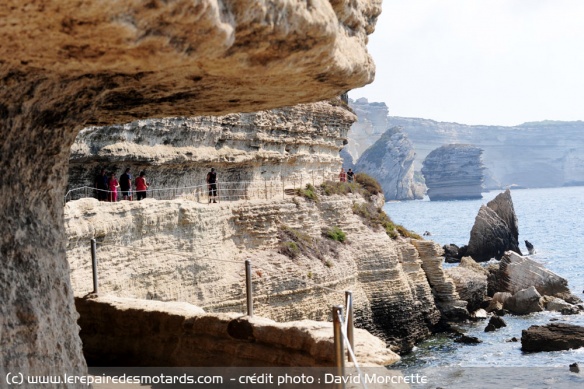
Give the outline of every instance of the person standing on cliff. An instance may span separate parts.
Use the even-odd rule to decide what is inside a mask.
[[[347,179],[349,183],[353,182],[354,180],[354,175],[355,173],[351,170],[353,169],[349,168],[347,174]]]
[[[109,192],[108,200],[111,202],[117,202],[117,189],[120,185],[115,177],[115,173],[113,171],[110,173],[110,177],[108,182]]]
[[[97,197],[99,201],[106,201],[108,198],[108,183],[109,179],[105,169],[101,169],[100,174],[96,177],[95,184],[95,188],[97,192]]]
[[[339,175],[340,182],[346,182],[347,180],[347,174],[344,169],[345,168],[341,168],[341,171]]]
[[[130,173],[130,168],[127,168],[124,173],[120,176],[120,180],[119,184],[121,189],[122,199],[125,200],[132,200],[131,189],[131,185],[132,177]]]
[[[145,175],[145,171],[141,171],[139,177],[135,180],[137,199],[139,201],[147,197],[147,189],[150,184],[146,181]]]
[[[207,173],[207,175],[206,180],[209,192],[209,203],[214,202],[212,203],[216,203],[217,189],[217,174],[214,168],[211,168],[211,171]]]

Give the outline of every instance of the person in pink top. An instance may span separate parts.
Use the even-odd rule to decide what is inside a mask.
[[[119,184],[115,176],[114,172],[110,172],[110,177],[108,182],[109,190],[109,196],[108,200],[111,202],[117,202],[117,189],[119,186]]]
[[[146,180],[144,171],[141,171],[139,177],[135,179],[137,198],[138,201],[147,197],[147,192],[146,192],[149,185],[149,184]]]
[[[340,182],[346,182],[347,180],[347,175],[344,169],[345,168],[341,168],[341,171],[339,175]]]

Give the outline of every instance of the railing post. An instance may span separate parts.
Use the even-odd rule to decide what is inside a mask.
[[[253,316],[253,296],[251,276],[251,261],[246,259],[245,264],[246,286],[247,309],[247,315],[251,317]]]
[[[98,284],[97,263],[96,246],[96,242],[95,238],[91,238],[91,252],[92,262],[93,284],[93,292],[94,294],[98,294]]]
[[[345,305],[347,312],[347,321],[346,326],[347,336],[351,350],[355,353],[354,342],[354,330],[353,307],[353,297],[351,291],[345,291]],[[352,362],[352,358],[349,352],[348,358],[348,362]]]
[[[340,318],[342,317],[343,307],[339,305],[332,307],[333,323],[334,337],[335,359],[335,364],[337,368],[337,377],[344,377],[345,375],[344,343],[342,333],[341,322]],[[337,386],[339,388],[345,388],[344,383]]]

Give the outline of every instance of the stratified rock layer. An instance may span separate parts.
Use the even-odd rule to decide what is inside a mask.
[[[575,303],[580,302],[578,298],[572,295],[568,286],[568,281],[528,257],[521,256],[509,250],[501,259],[498,270],[494,277],[497,281],[496,290],[503,292],[507,292],[514,294],[519,291],[533,286],[543,296],[554,296],[564,299],[568,299],[570,303]]]
[[[517,218],[515,213],[511,196],[511,192],[507,189],[506,191],[498,195],[486,205],[482,205],[475,219],[475,222],[471,230],[470,239],[465,254],[472,257],[476,261],[487,261],[492,258],[500,259],[508,249],[521,255],[518,240],[518,227]]]
[[[127,122],[140,118],[253,111],[331,98],[347,90],[370,82],[373,77],[373,63],[365,49],[367,35],[373,31],[381,1],[302,2],[283,0],[216,1],[212,0],[143,1],[139,0],[116,2],[59,0],[48,2],[25,0],[8,0],[0,3],[0,15],[3,21],[0,27],[0,123],[2,142],[0,150],[1,191],[0,212],[0,254],[3,262],[0,277],[0,351],[0,373],[46,374],[85,373],[66,261],[62,208],[70,146],[81,127]]]
[[[482,150],[471,145],[451,144],[437,148],[429,154],[424,161],[422,170],[427,188],[427,194],[431,200],[449,200],[478,199],[482,198],[483,165],[481,159]]]
[[[413,163],[415,155],[412,146],[407,137],[400,128],[391,128],[384,133],[379,140],[366,150],[362,154],[355,167],[356,171],[367,173],[379,181],[381,185],[386,199],[389,200],[407,200],[423,198],[424,189],[414,182],[414,176]]]
[[[431,241],[413,240],[412,243],[416,248],[419,254],[425,274],[431,287],[437,307],[445,318],[452,320],[464,319],[468,317],[467,302],[462,300],[457,292],[455,283],[442,268],[443,259],[442,255],[443,251],[439,245]]]
[[[121,125],[87,128],[81,131],[72,147],[69,168],[69,187],[93,186],[93,181],[101,168],[111,171],[116,171],[118,176],[129,166],[135,177],[142,170],[146,170],[146,176],[152,188],[159,190],[200,185],[205,183],[206,174],[212,166],[218,171],[218,180],[223,183],[238,183],[238,193],[230,193],[244,196],[248,198],[282,196],[283,187],[302,187],[307,183],[318,185],[325,180],[337,180],[340,159],[338,152],[355,117],[351,112],[340,106],[340,100],[334,99],[329,102],[320,102],[251,113],[183,118],[149,119]]]
[[[110,203],[87,199],[68,202],[65,207],[66,225],[69,241],[67,254],[72,270],[71,279],[76,294],[84,295],[92,290],[92,274],[88,246],[90,237],[97,239],[100,291],[123,297],[190,302],[210,312],[246,312],[244,260],[251,258],[255,314],[279,321],[289,321],[305,319],[329,320],[331,306],[343,302],[345,289],[353,292],[357,325],[386,340],[397,350],[407,351],[419,340],[427,336],[440,317],[415,247],[406,243],[397,243],[389,238],[383,229],[372,230],[351,212],[352,204],[364,202],[360,196],[344,196],[320,196],[318,203],[291,196],[281,199],[228,202],[208,205],[186,200],[161,201],[148,199],[142,201]],[[282,254],[280,237],[283,230],[291,230],[312,244],[313,253],[300,253],[292,258]],[[323,242],[322,231],[335,226],[346,232],[348,243]],[[454,290],[453,284],[449,292],[438,287],[441,303],[447,304]],[[421,260],[431,261],[436,252],[428,251]],[[433,272],[441,272],[439,259]]]

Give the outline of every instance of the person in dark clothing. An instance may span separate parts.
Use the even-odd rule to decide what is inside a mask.
[[[216,203],[217,189],[217,174],[214,168],[211,168],[211,171],[207,173],[206,181],[208,186],[209,194],[209,203],[214,202],[212,203]]]
[[[355,173],[351,170],[353,169],[349,168],[347,174],[346,172],[348,182],[353,182],[354,180],[354,175]]]
[[[96,190],[97,194],[97,199],[100,201],[106,201],[108,197],[109,184],[108,184],[109,178],[105,170],[106,169],[101,169],[100,174],[96,177],[94,186]]]
[[[119,183],[122,197],[123,200],[132,200],[131,187],[132,177],[130,173],[130,168],[127,168],[123,174],[120,177]]]

